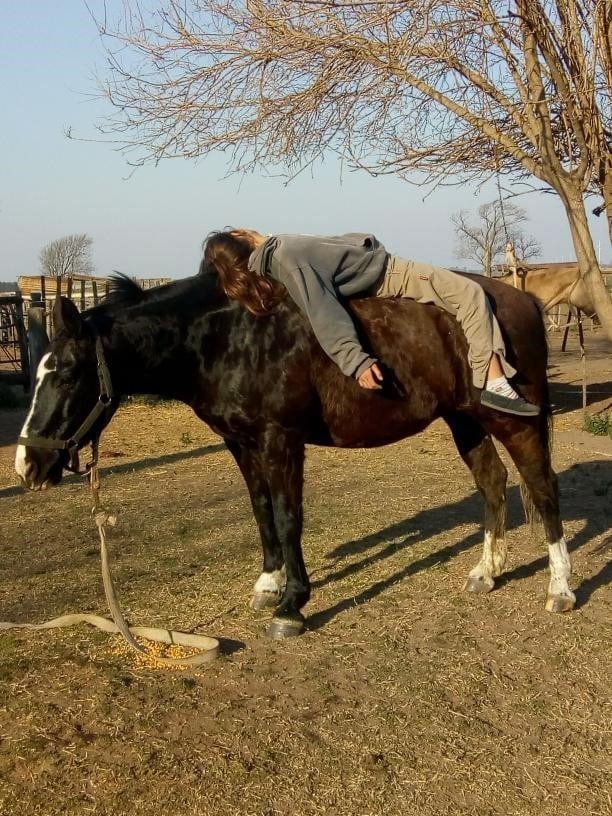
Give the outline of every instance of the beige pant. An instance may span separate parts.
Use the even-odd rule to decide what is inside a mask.
[[[498,354],[504,374],[511,378],[517,371],[505,360],[505,348],[500,328],[483,289],[477,282],[446,269],[397,257],[391,256],[384,276],[373,293],[376,297],[406,297],[422,303],[431,303],[453,315],[461,326],[468,344],[468,361],[472,370],[474,385],[480,389],[484,386],[490,360],[493,353]]]

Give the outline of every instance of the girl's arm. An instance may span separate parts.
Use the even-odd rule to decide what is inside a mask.
[[[334,290],[324,282],[314,269],[308,265],[289,268],[284,266],[276,270],[276,277],[287,289],[291,297],[308,319],[321,346],[326,353],[347,376],[358,378],[375,363],[376,359],[365,352],[360,343],[354,323],[350,315],[339,301]]]

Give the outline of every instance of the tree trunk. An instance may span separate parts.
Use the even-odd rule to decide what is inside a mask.
[[[604,213],[607,218],[610,240],[612,245],[612,171],[606,177],[602,192],[603,194],[605,209]]]
[[[612,299],[605,286],[599,266],[588,223],[584,200],[581,193],[576,190],[564,190],[559,192],[565,207],[581,276],[585,284],[600,322],[609,339],[612,340]]]
[[[483,263],[485,276],[492,277],[492,255],[491,250],[487,247],[484,254]]]

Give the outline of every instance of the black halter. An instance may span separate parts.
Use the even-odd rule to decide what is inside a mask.
[[[80,442],[103,413],[108,410],[113,397],[113,389],[109,370],[106,361],[100,336],[95,337],[95,346],[97,362],[97,372],[99,383],[99,391],[98,400],[83,422],[68,440],[35,436],[20,436],[17,444],[28,446],[53,450],[67,450],[69,455],[69,464],[64,467],[68,470],[81,475],[87,474],[97,459],[97,440],[92,441],[92,447],[93,461],[86,466],[84,470],[80,470],[78,450]]]

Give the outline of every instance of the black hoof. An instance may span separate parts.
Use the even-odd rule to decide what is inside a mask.
[[[303,620],[294,619],[275,618],[274,617],[267,630],[266,634],[270,637],[276,639],[281,639],[298,636],[304,631],[305,627]]]
[[[264,609],[278,606],[281,599],[281,595],[274,592],[257,592],[252,595],[249,605],[251,609],[258,611],[264,610]]]

